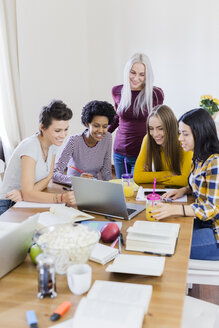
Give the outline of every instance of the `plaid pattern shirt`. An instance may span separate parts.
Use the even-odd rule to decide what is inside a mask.
[[[189,182],[191,187],[195,198],[195,202],[191,205],[195,213],[196,217],[203,221],[212,220],[214,233],[217,243],[219,243],[219,154],[212,154],[204,163],[196,162],[194,170],[190,173]]]

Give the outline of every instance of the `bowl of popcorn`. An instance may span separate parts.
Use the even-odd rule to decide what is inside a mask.
[[[87,262],[93,247],[99,241],[100,237],[100,233],[97,231],[85,225],[74,223],[75,224],[69,223],[65,224],[59,224],[43,228],[36,232],[34,236],[34,240],[44,252],[47,252],[53,256],[55,260],[55,270],[57,274],[66,274],[68,267],[73,264],[79,264]]]

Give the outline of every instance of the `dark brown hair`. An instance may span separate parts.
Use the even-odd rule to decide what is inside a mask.
[[[148,117],[147,122],[147,150],[145,166],[145,171],[152,171],[152,161],[154,162],[154,166],[156,171],[163,171],[160,153],[161,151],[161,146],[157,144],[153,138],[150,133],[149,125],[149,121],[151,117],[157,117],[161,121],[164,132],[165,138],[164,146],[163,147],[165,158],[170,168],[170,171],[175,174],[180,175],[181,173],[180,165],[182,160],[182,151],[178,137],[178,125],[177,120],[172,110],[168,106],[164,105],[159,105],[154,107]]]

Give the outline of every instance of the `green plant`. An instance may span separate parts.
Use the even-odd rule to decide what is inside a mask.
[[[202,97],[201,95],[200,106],[200,107],[206,110],[212,115],[216,112],[218,112],[219,110],[219,100],[216,98],[214,98],[210,95],[203,95]]]

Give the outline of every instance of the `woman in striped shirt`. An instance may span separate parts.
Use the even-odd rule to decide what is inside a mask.
[[[112,143],[111,133],[107,132],[108,126],[113,120],[115,113],[113,106],[109,103],[105,101],[99,101],[95,100],[90,102],[83,108],[81,118],[82,123],[86,128],[83,133],[71,136],[68,140],[57,163],[56,164],[53,176],[53,182],[69,185],[71,185],[70,175],[79,176],[89,178],[99,178],[100,173],[103,180],[108,180],[112,179],[111,153]],[[67,174],[64,173],[67,168]]]
[[[219,260],[219,141],[217,135],[215,124],[210,114],[206,110],[200,109],[194,109],[184,114],[179,120],[179,126],[180,140],[185,151],[193,150],[193,163],[192,170],[189,177],[189,185],[165,194],[162,199],[166,200],[169,198],[176,199],[185,194],[192,193],[196,201],[190,205],[177,205],[161,204],[159,207],[159,213],[153,215],[155,219],[159,220],[171,216],[195,216],[194,224],[191,251],[190,257],[194,259],[211,260]]]

